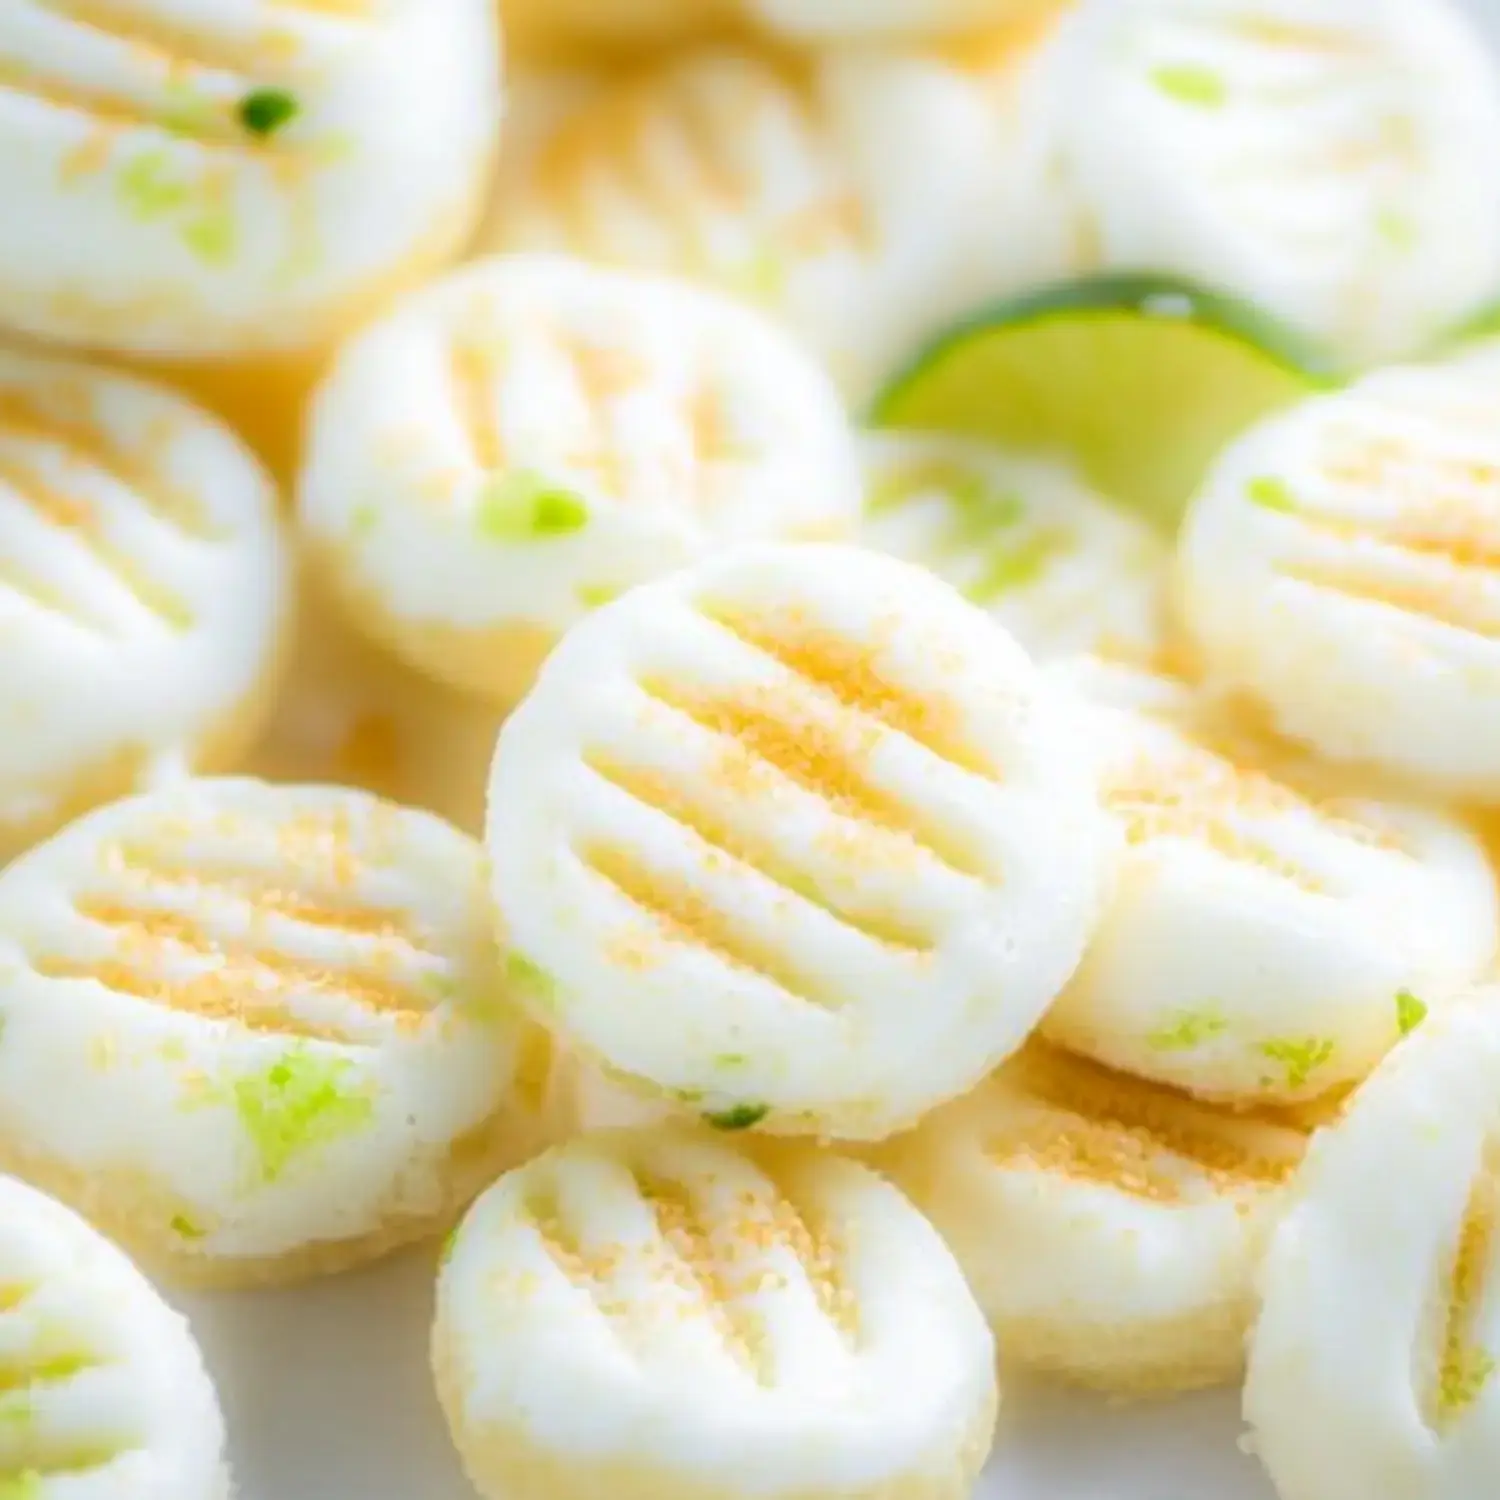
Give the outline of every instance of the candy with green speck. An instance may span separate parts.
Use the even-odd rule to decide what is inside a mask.
[[[368,1083],[351,1081],[354,1065],[348,1058],[324,1056],[305,1047],[294,1047],[262,1071],[234,1079],[228,1095],[255,1150],[259,1182],[268,1186],[280,1179],[292,1163],[364,1128],[374,1116],[374,1102]]]
[[[1425,1019],[1428,1013],[1428,1006],[1410,991],[1403,990],[1398,993],[1396,1000],[1398,1025],[1401,1036],[1405,1037],[1417,1028]]]
[[[364,537],[370,535],[376,528],[379,518],[379,508],[371,502],[364,502],[354,507],[350,519],[350,529],[356,537]]]
[[[714,1065],[718,1068],[732,1069],[745,1066],[749,1059],[745,1054],[737,1053],[725,1053],[715,1056]]]
[[[229,263],[234,257],[238,244],[238,232],[232,213],[224,207],[206,211],[183,226],[181,233],[184,242],[205,264],[221,266]]]
[[[1262,1056],[1285,1067],[1286,1084],[1294,1089],[1304,1087],[1313,1075],[1331,1060],[1336,1046],[1331,1039],[1306,1038],[1268,1041],[1258,1048]]]
[[[557,1006],[556,983],[548,973],[518,951],[512,950],[506,955],[505,964],[506,977],[511,984],[535,1002],[549,1009]]]
[[[1175,1020],[1149,1033],[1146,1039],[1148,1047],[1159,1052],[1172,1052],[1192,1050],[1225,1033],[1229,1022],[1220,1014],[1212,1010],[1190,1012],[1179,1012]]]
[[[137,219],[148,222],[161,218],[187,205],[192,199],[192,187],[178,173],[166,149],[156,149],[134,156],[121,170],[118,181],[118,191],[127,212]]]
[[[589,521],[589,509],[584,499],[572,490],[552,482],[531,470],[518,470],[491,480],[480,499],[477,512],[477,527],[482,536],[490,540],[511,542],[532,541],[569,535],[586,527]]]
[[[1253,479],[1246,488],[1246,495],[1252,503],[1263,509],[1284,514],[1295,514],[1298,509],[1296,499],[1287,484],[1281,479],[1269,475]]]
[[[257,137],[269,138],[293,121],[300,112],[300,106],[295,96],[285,90],[273,88],[259,88],[242,98],[238,108],[239,119],[246,130]]]
[[[767,1105],[743,1104],[722,1112],[713,1112],[705,1114],[704,1118],[709,1125],[718,1130],[731,1132],[748,1130],[760,1123],[769,1115],[771,1108]]]
[[[29,1470],[6,1477],[0,1477],[0,1500],[43,1500],[43,1483],[41,1474],[35,1470]]]
[[[1223,77],[1210,68],[1198,64],[1185,63],[1181,64],[1164,64],[1153,69],[1150,74],[1151,82],[1159,91],[1178,102],[1195,108],[1220,109],[1228,100],[1228,90]]]
[[[185,1214],[177,1214],[170,1220],[170,1226],[173,1232],[184,1240],[193,1241],[199,1240],[205,1237],[206,1231],[191,1218]]]

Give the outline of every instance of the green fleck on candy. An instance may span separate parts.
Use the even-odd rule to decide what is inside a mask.
[[[18,1474],[0,1477],[0,1500],[43,1500],[43,1483],[41,1474],[35,1470],[28,1470]]]
[[[1384,210],[1376,219],[1376,230],[1382,240],[1398,252],[1408,253],[1416,247],[1418,236],[1415,225],[1407,216],[1393,210]]]
[[[1403,990],[1397,993],[1396,1002],[1398,1025],[1401,1037],[1408,1036],[1427,1018],[1428,1006],[1410,991]]]
[[[589,609],[602,607],[613,602],[620,597],[625,590],[615,585],[580,585],[577,590],[577,597],[580,604]]]
[[[718,1130],[729,1132],[736,1132],[751,1129],[765,1119],[770,1114],[770,1107],[766,1105],[754,1105],[747,1104],[737,1106],[727,1111],[705,1114],[704,1118],[709,1125]]]
[[[1280,1040],[1263,1043],[1259,1049],[1261,1055],[1284,1068],[1287,1086],[1301,1089],[1310,1081],[1311,1077],[1331,1060],[1336,1046],[1331,1039],[1306,1038],[1295,1040]]]
[[[1151,82],[1162,93],[1182,104],[1201,109],[1220,109],[1228,100],[1228,91],[1222,75],[1207,67],[1195,63],[1157,66],[1150,74]]]
[[[702,1102],[704,1095],[704,1091],[699,1089],[681,1089],[670,1091],[672,1096],[676,1101],[691,1106]]]
[[[36,1415],[34,1403],[29,1394],[23,1391],[0,1399],[0,1433],[10,1432],[15,1433],[22,1431],[32,1425]]]
[[[294,120],[300,112],[300,106],[295,96],[284,90],[263,87],[252,92],[242,99],[238,108],[239,121],[249,133],[261,138],[269,138]]]
[[[118,183],[118,191],[126,211],[133,217],[144,222],[159,219],[187,205],[192,197],[192,186],[178,175],[167,151],[158,149],[136,155],[121,170]]]
[[[745,1066],[749,1059],[744,1053],[725,1053],[717,1055],[714,1059],[714,1067],[724,1069],[735,1069]]]
[[[363,1129],[373,1117],[374,1103],[367,1084],[352,1085],[348,1077],[355,1067],[347,1058],[321,1056],[304,1047],[295,1047],[263,1071],[235,1079],[230,1090],[233,1103],[256,1152],[259,1180],[266,1186],[278,1181],[294,1161]]]
[[[233,216],[227,209],[218,208],[205,212],[184,225],[181,231],[183,241],[198,258],[208,265],[222,266],[232,262],[238,246],[238,233]]]
[[[760,304],[777,304],[786,296],[788,275],[786,263],[774,248],[768,246],[761,249],[728,271],[725,277],[725,289],[745,300]]]
[[[1030,586],[1042,578],[1057,559],[1072,550],[1072,540],[1066,535],[1056,531],[1040,531],[1008,548],[1002,549],[993,555],[978,578],[964,588],[963,593],[975,604],[986,605],[1011,592]]]
[[[356,506],[350,515],[350,530],[355,537],[362,538],[371,535],[377,527],[379,516],[378,507],[368,501]]]
[[[1466,1346],[1455,1350],[1444,1360],[1439,1380],[1439,1400],[1444,1414],[1451,1419],[1473,1406],[1496,1371],[1496,1360],[1485,1350],[1476,1346]]]
[[[543,969],[518,951],[512,950],[507,955],[505,963],[506,976],[509,983],[525,997],[550,1010],[558,1008],[556,981]]]
[[[174,1234],[187,1241],[197,1241],[203,1239],[206,1235],[207,1231],[186,1214],[177,1214],[170,1220],[170,1226]]]
[[[1166,1053],[1193,1050],[1224,1034],[1228,1028],[1228,1021],[1221,1015],[1212,1011],[1188,1012],[1179,1012],[1174,1021],[1155,1030],[1147,1036],[1147,1045],[1155,1051]]]
[[[439,1257],[439,1267],[446,1267],[450,1262],[456,1249],[462,1225],[455,1225],[448,1233],[443,1240]]]
[[[496,478],[489,483],[481,497],[477,513],[477,525],[482,536],[489,540],[511,542],[532,541],[571,534],[588,526],[589,510],[585,501],[571,490],[553,483],[533,471],[520,470]]]
[[[1263,509],[1282,514],[1296,514],[1298,509],[1296,498],[1286,483],[1278,478],[1266,476],[1252,480],[1246,488],[1246,495],[1252,503]]]

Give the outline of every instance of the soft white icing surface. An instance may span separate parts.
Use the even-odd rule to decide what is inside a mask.
[[[223,1453],[225,1435],[220,1406],[188,1327],[122,1254],[70,1211],[12,1178],[0,1177],[0,1358],[6,1376],[0,1398],[0,1493],[21,1500],[228,1500],[230,1489]]]
[[[530,1002],[588,1054],[652,1089],[686,1098],[714,1117],[764,1119],[769,1128],[878,1137],[971,1085],[1021,1041],[1072,971],[1096,917],[1114,845],[1071,710],[1000,628],[928,573],[872,552],[830,546],[740,549],[627,595],[569,634],[501,733],[492,772],[487,839],[502,924],[530,975]]]
[[[478,845],[435,818],[336,787],[276,787],[244,778],[187,782],[96,811],[0,874],[0,1148],[88,1180],[95,1204],[163,1245],[220,1258],[277,1256],[321,1240],[357,1240],[399,1216],[441,1215],[448,1153],[500,1108],[516,1066],[517,1025],[500,986]]]
[[[437,1349],[456,1379],[449,1415],[460,1436],[481,1445],[488,1434],[533,1447],[561,1462],[659,1473],[663,1494],[682,1483],[760,1497],[874,1493],[927,1472],[948,1481],[966,1439],[983,1430],[996,1394],[991,1337],[956,1264],[930,1225],[895,1189],[867,1169],[833,1155],[793,1147],[757,1160],[693,1135],[625,1132],[576,1141],[501,1179],[470,1212],[454,1243],[438,1287]]]
[[[90,345],[169,354],[300,348],[328,339],[377,290],[458,247],[470,225],[496,143],[500,113],[499,51],[492,0],[7,0],[0,24],[0,321],[30,333]]]

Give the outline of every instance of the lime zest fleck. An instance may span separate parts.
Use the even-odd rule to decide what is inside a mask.
[[[480,498],[476,523],[482,536],[495,541],[526,541],[571,534],[587,526],[590,515],[586,501],[574,491],[550,481],[533,470],[521,469],[497,476],[488,483]]]
[[[365,501],[355,506],[350,515],[350,531],[356,537],[366,537],[373,533],[378,524],[380,514],[378,506],[371,502]]]
[[[1398,252],[1407,253],[1414,249],[1419,238],[1416,226],[1408,216],[1396,210],[1387,208],[1381,211],[1377,217],[1375,227],[1380,238]]]
[[[1150,79],[1156,89],[1178,102],[1196,108],[1221,109],[1228,100],[1228,90],[1222,75],[1200,63],[1162,64],[1151,70]]]
[[[180,79],[167,82],[162,92],[163,103],[155,116],[162,127],[175,134],[196,136],[212,125],[219,111],[216,101],[202,94],[190,84]]]
[[[770,1105],[741,1104],[725,1111],[705,1113],[704,1119],[713,1128],[721,1131],[734,1132],[749,1130],[763,1121],[770,1113]]]
[[[174,1234],[185,1240],[194,1241],[200,1240],[206,1236],[207,1231],[186,1214],[180,1213],[173,1216],[170,1222],[170,1227]]]
[[[982,605],[992,603],[1001,596],[1036,583],[1057,559],[1073,549],[1072,537],[1058,530],[1039,530],[1011,547],[1000,550],[991,558],[981,575],[961,591],[971,602]]]
[[[454,1225],[444,1237],[439,1254],[439,1267],[446,1267],[452,1259],[458,1243],[462,1227],[462,1223]]]
[[[1272,1040],[1261,1044],[1258,1049],[1261,1055],[1285,1069],[1286,1082],[1289,1087],[1300,1088],[1306,1085],[1314,1074],[1330,1061],[1335,1051],[1333,1039],[1310,1037],[1309,1038]]]
[[[258,88],[247,95],[240,101],[237,112],[241,123],[247,131],[258,137],[269,138],[294,120],[300,112],[301,107],[295,96],[286,90],[274,88]]]
[[[206,211],[183,226],[180,233],[184,242],[205,264],[222,266],[233,260],[238,244],[238,230],[232,213],[225,207],[217,207]]]
[[[163,217],[185,206],[192,200],[192,186],[179,175],[169,154],[163,147],[136,154],[121,170],[118,181],[118,192],[126,211],[138,220],[149,222]]]
[[[577,588],[577,597],[581,605],[591,609],[602,607],[613,602],[627,590],[619,586],[611,585],[595,585],[583,584]]]
[[[255,1151],[259,1185],[268,1186],[279,1180],[294,1162],[360,1130],[374,1117],[374,1101],[367,1081],[352,1084],[347,1076],[356,1070],[351,1059],[320,1055],[304,1044],[289,1049],[263,1070],[238,1077],[229,1085],[229,1095]]]
[[[1250,481],[1246,488],[1247,498],[1254,504],[1263,509],[1282,514],[1296,514],[1299,508],[1295,496],[1284,480],[1273,476],[1261,476]]]
[[[1427,1017],[1428,1007],[1419,997],[1407,990],[1400,990],[1396,997],[1396,1006],[1399,1031],[1402,1038],[1410,1035]]]
[[[715,1056],[713,1060],[715,1068],[733,1069],[745,1066],[749,1060],[747,1055],[742,1053],[723,1053]]]
[[[1439,1381],[1439,1403],[1445,1415],[1453,1417],[1470,1408],[1478,1399],[1497,1369],[1497,1361],[1484,1348],[1474,1345],[1466,1345],[1453,1350],[1444,1359]]]
[[[772,246],[766,245],[757,249],[754,253],[730,267],[723,273],[723,284],[726,290],[745,300],[759,304],[776,304],[784,300],[787,291],[788,265]]]
[[[1147,1035],[1147,1044],[1152,1050],[1165,1053],[1192,1050],[1225,1033],[1229,1023],[1223,1015],[1214,1010],[1207,1009],[1199,1011],[1178,1011],[1173,1021],[1158,1028]]]
[[[34,1422],[36,1414],[34,1402],[27,1391],[22,1390],[0,1397],[0,1431],[7,1429],[14,1430],[27,1428]]]
[[[34,1469],[29,1469],[20,1473],[6,1477],[0,1477],[0,1500],[43,1500],[43,1484],[42,1475]]]
[[[507,953],[505,961],[505,972],[507,980],[522,996],[549,1010],[555,1010],[558,1005],[557,983],[549,973],[517,950],[512,949]]]
[[[678,1102],[690,1105],[694,1105],[703,1101],[704,1091],[700,1089],[677,1089],[670,1091],[673,1098]]]

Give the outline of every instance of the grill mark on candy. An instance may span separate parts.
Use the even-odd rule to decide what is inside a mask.
[[[936,935],[902,921],[899,913],[888,912],[878,917],[855,910],[852,901],[844,900],[787,861],[770,840],[752,830],[734,828],[696,792],[688,779],[674,780],[660,773],[628,767],[595,754],[584,761],[591,771],[638,804],[669,819],[693,835],[707,850],[707,859],[714,871],[742,876],[758,876],[848,928],[884,947],[919,956],[929,954],[936,946]],[[699,897],[699,902],[707,909],[708,899]]]

